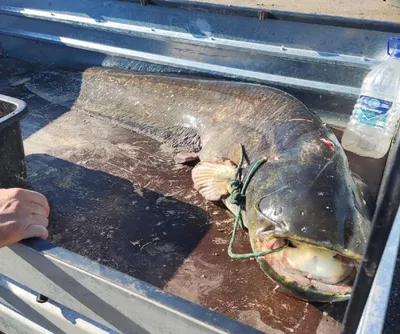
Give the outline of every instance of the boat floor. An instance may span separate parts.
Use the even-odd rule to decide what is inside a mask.
[[[232,228],[232,220],[222,208],[204,201],[192,187],[190,167],[174,164],[173,156],[154,140],[118,127],[107,121],[96,119],[77,109],[70,110],[50,103],[33,94],[24,87],[22,78],[26,78],[40,66],[0,57],[0,93],[27,101],[31,113],[22,122],[28,166],[29,186],[47,195],[51,206],[50,231],[49,241],[57,245],[156,286],[163,290],[199,304],[268,333],[339,333],[346,303],[330,304],[311,304],[297,300],[282,293],[279,288],[264,275],[256,262],[251,260],[231,260],[227,254],[227,246]],[[368,183],[375,197],[385,161],[367,161],[350,156],[351,165],[356,172],[360,172]],[[245,252],[250,251],[247,235],[242,231],[235,250]],[[372,165],[365,175],[365,163]]]

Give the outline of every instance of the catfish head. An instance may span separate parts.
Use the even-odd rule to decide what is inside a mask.
[[[287,244],[288,246],[280,251],[257,259],[263,271],[286,291],[298,298],[310,301],[325,302],[342,301],[350,297],[358,265],[363,255],[370,232],[370,218],[362,192],[353,178],[344,152],[334,136],[328,139],[318,139],[307,142],[318,146],[318,140],[323,142],[319,150],[309,150],[308,154],[293,152],[276,157],[262,166],[256,173],[246,193],[246,223],[254,252],[273,250]],[[303,150],[306,144],[299,144],[296,149]]]
[[[255,253],[273,250],[288,245],[281,250],[256,259],[265,273],[288,293],[300,299],[321,302],[329,302],[347,300],[350,296],[358,265],[363,255],[370,231],[370,223],[369,214],[361,192],[351,174],[346,155],[334,135],[328,134],[328,139],[309,136],[291,146],[291,150],[273,156],[256,170],[246,191],[243,209],[244,223],[248,230],[252,248]],[[231,204],[229,198],[232,192],[230,185],[235,176],[235,165],[229,161],[203,161],[193,169],[192,174],[195,188],[208,200],[216,201],[222,199],[226,205],[234,214],[238,214],[238,207]],[[243,173],[248,173],[250,166]]]

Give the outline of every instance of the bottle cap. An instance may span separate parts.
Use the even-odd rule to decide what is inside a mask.
[[[398,37],[390,37],[387,44],[387,54],[392,57],[399,58],[400,58],[400,38]]]

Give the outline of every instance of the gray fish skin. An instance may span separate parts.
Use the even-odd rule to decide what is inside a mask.
[[[96,116],[112,120],[124,127],[148,135],[181,151],[198,152],[201,161],[216,159],[221,160],[227,159],[237,164],[240,158],[240,143],[244,145],[247,167],[264,156],[269,159],[255,174],[246,193],[245,218],[253,251],[261,251],[264,238],[282,238],[301,241],[327,249],[359,261],[363,255],[370,231],[370,218],[364,201],[352,176],[346,156],[334,134],[302,103],[290,95],[279,90],[259,85],[205,80],[196,78],[136,73],[114,69],[93,68],[80,72],[49,71],[41,73],[26,83],[28,89],[51,102],[70,107],[77,107]],[[320,292],[314,285],[307,288],[286,280],[275,272],[264,258],[257,258],[260,266],[268,276],[298,298],[320,301],[335,301],[347,299],[349,294]]]

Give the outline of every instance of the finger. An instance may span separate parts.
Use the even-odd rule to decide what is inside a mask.
[[[48,219],[45,217],[41,215],[34,215],[36,214],[32,215],[32,220],[30,225],[41,225],[45,227],[49,226],[48,225]]]
[[[31,202],[31,213],[36,215],[40,215],[46,217],[50,216],[49,215],[48,209],[44,207],[43,206],[36,203]]]
[[[26,190],[27,198],[30,202],[38,204],[42,206],[46,209],[48,213],[50,212],[50,208],[46,197],[42,194],[34,191]]]
[[[43,239],[47,239],[48,235],[48,231],[47,230],[44,226],[40,225],[29,225],[24,231],[22,237],[22,239],[32,238],[34,237],[38,237]]]

